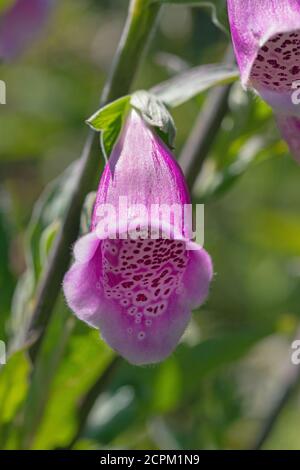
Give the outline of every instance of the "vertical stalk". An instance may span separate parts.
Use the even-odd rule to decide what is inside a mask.
[[[93,147],[96,141],[94,132],[90,130],[80,158],[81,163],[75,188],[70,198],[70,204],[66,212],[61,229],[56,239],[46,268],[39,285],[28,334],[28,340],[33,342],[29,352],[34,362],[38,351],[61,287],[62,280],[70,261],[70,248],[78,236],[80,213],[86,194],[94,188],[95,176],[99,174],[99,157],[100,151],[97,144],[94,152]],[[148,0],[131,0],[127,19],[110,74],[101,97],[101,106],[128,93],[137,71],[152,32],[153,32],[161,6]]]
[[[281,389],[277,391],[277,396],[274,402],[274,404],[269,413],[264,421],[251,450],[261,450],[267,442],[276,427],[285,408],[296,394],[300,387],[300,365],[295,365],[290,362],[286,367],[285,374]],[[300,336],[300,325],[296,331],[295,340],[298,340]],[[290,350],[287,355],[289,358]]]
[[[28,340],[32,342],[29,352],[33,361],[39,360],[33,370],[31,384],[23,411],[24,419],[22,429],[24,433],[22,437],[22,446],[26,448],[30,447],[34,441],[35,434],[42,419],[47,402],[43,398],[50,388],[55,369],[51,370],[46,386],[47,390],[40,390],[34,409],[32,407],[32,401],[35,396],[36,373],[38,375],[41,344],[52,315],[53,310],[61,288],[63,277],[69,265],[71,253],[70,248],[78,236],[79,224],[81,210],[86,194],[94,188],[95,176],[99,175],[99,162],[100,150],[95,138],[95,133],[90,130],[80,158],[80,166],[74,191],[70,197],[70,203],[65,215],[60,232],[57,237],[47,266],[40,282],[32,315],[31,323],[28,332]],[[101,105],[116,99],[129,92],[152,32],[153,32],[160,9],[160,5],[149,0],[131,0],[127,19],[117,52],[113,64],[112,69],[101,97]]]
[[[228,111],[228,97],[231,89],[231,85],[226,85],[214,89],[210,91],[208,96],[192,130],[190,135],[183,148],[179,159],[179,163],[185,175],[190,191],[192,191],[197,178],[200,173],[205,160],[206,159],[218,132],[221,124]]]
[[[193,187],[211,148],[218,133],[222,122],[228,111],[228,99],[232,84],[221,86],[210,91],[204,104],[197,118],[193,128],[182,150],[179,160],[182,169],[186,177],[189,188],[192,192]],[[227,64],[231,64],[235,61],[231,46],[228,47],[225,54],[224,61]]]

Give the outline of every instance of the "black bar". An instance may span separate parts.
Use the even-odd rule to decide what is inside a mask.
[[[166,465],[171,467],[177,465],[194,466],[198,467],[207,464],[222,464],[239,465],[244,462],[248,464],[254,463],[265,464],[271,464],[270,463],[287,465],[289,461],[298,465],[300,453],[300,451],[196,451],[189,450],[187,451],[138,451],[116,450],[107,451],[97,450],[87,451],[81,450],[75,451],[56,450],[52,451],[0,451],[0,465],[16,463],[27,464],[31,465],[35,463],[44,464],[58,463],[69,464],[73,466],[83,464],[88,466],[88,468],[97,468],[102,465],[121,466],[125,468],[131,468],[148,467],[148,465]]]

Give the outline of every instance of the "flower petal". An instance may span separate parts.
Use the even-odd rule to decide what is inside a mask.
[[[137,365],[150,364],[160,362],[170,355],[176,347],[191,317],[191,312],[187,305],[185,297],[178,295],[173,296],[164,312],[156,317],[149,316],[142,322],[139,317],[135,316],[126,315],[121,307],[116,309],[113,305],[99,316],[100,329],[103,339],[114,349],[131,363]]]
[[[286,141],[293,156],[298,163],[300,163],[300,119],[296,117],[280,115],[278,115],[276,119],[277,120],[277,124],[281,132],[283,137]]]
[[[99,327],[98,318],[98,314],[103,308],[104,300],[104,296],[102,284],[99,280],[101,277],[102,267],[101,256],[101,252],[99,249],[94,255],[94,257],[86,262],[75,262],[66,274],[63,283],[63,288],[66,299],[69,306],[79,318],[94,327]],[[91,241],[85,237],[85,238],[84,243]],[[94,247],[94,239],[90,242]],[[83,244],[82,240],[79,241]]]
[[[150,211],[150,206],[156,204],[181,205],[190,203],[189,193],[181,170],[170,151],[143,120],[137,112],[133,110],[130,114],[121,136],[119,144],[115,146],[108,164],[105,168],[99,184],[92,222],[92,230],[94,230],[99,220],[99,211],[102,212],[102,205],[109,204],[116,208],[117,216],[125,211],[119,204],[125,198],[128,208],[141,204]]]
[[[187,295],[187,301],[193,310],[198,307],[205,301],[208,294],[210,285],[213,275],[213,270],[211,258],[206,251],[193,243],[188,242],[187,246],[189,249],[189,259],[188,264],[183,276],[183,282]]]
[[[99,245],[100,241],[96,233],[92,232],[78,239],[74,246],[74,254],[75,260],[79,262],[79,263],[83,263],[87,262],[92,259]]]

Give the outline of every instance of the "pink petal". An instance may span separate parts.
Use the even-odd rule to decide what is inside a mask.
[[[85,235],[79,239],[76,243],[74,247],[74,257],[77,262],[82,263],[88,262],[91,258],[92,259],[99,245],[100,241],[96,233],[92,232],[86,235]]]
[[[76,262],[65,276],[64,291],[68,304],[80,319],[100,329],[102,336],[109,345],[133,364],[145,364],[159,362],[171,354],[183,334],[191,315],[191,309],[202,303],[206,298],[212,275],[211,260],[203,249],[195,251],[186,250],[187,243],[182,240],[148,240],[103,240],[91,258],[82,263]],[[94,245],[94,239],[85,236],[81,243]]]
[[[298,163],[300,163],[300,119],[295,117],[290,116],[278,115],[276,120],[283,137],[286,141],[293,156]]]
[[[283,1],[273,0],[228,0],[228,10],[233,44],[238,64],[241,72],[242,82],[245,86],[254,88],[275,110],[289,114],[298,113],[291,100],[292,84],[300,78],[300,53],[299,49],[300,39],[300,4],[298,0],[287,0]]]

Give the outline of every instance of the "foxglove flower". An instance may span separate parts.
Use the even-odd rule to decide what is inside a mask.
[[[291,149],[295,153],[295,138],[299,138],[296,123],[300,113],[300,106],[296,105],[292,98],[300,76],[300,0],[227,0],[232,39],[236,57],[241,73],[242,85],[255,89],[266,102],[271,105],[278,117],[279,126]],[[291,116],[295,117],[290,132],[286,131]],[[300,162],[299,143],[296,147],[298,151],[295,156]],[[294,129],[296,134],[291,133]]]
[[[51,8],[54,3],[54,0],[15,0],[17,1],[0,16],[0,59],[7,60],[11,60],[25,50],[36,37],[43,27],[48,17]]]
[[[179,207],[181,212],[190,201],[188,191],[181,171],[168,148],[145,122],[137,111],[131,110],[118,142],[115,146],[101,178],[94,208],[90,233],[78,240],[74,248],[75,261],[65,277],[63,286],[66,299],[70,307],[80,319],[100,330],[105,341],[131,363],[139,365],[160,362],[174,350],[190,319],[192,309],[201,305],[207,296],[212,274],[211,259],[205,250],[187,238],[189,227],[179,223],[177,217],[167,218],[151,216],[151,237],[150,233],[149,214],[158,207]],[[98,228],[106,217],[107,231]],[[136,227],[135,237],[131,236],[132,226]],[[174,237],[165,237],[161,234],[172,233]],[[104,209],[111,208],[111,213],[104,213]],[[116,225],[119,232],[115,238]],[[123,204],[126,198],[126,210]],[[118,217],[117,223],[114,214]]]

